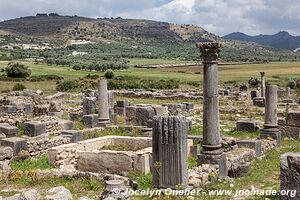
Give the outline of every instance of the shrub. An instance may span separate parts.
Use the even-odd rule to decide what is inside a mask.
[[[26,66],[20,63],[9,63],[7,67],[5,68],[5,72],[7,76],[7,77],[14,78],[25,78],[29,76],[30,76],[31,72],[31,70]]]
[[[296,81],[295,80],[290,78],[288,81],[287,87],[290,87],[291,89],[295,89],[297,85]]]
[[[105,78],[108,79],[113,79],[114,77],[114,72],[111,70],[107,70],[104,74]]]
[[[73,91],[80,88],[81,86],[80,82],[79,84],[78,81],[69,80],[67,81],[59,82],[56,87],[57,92],[58,91],[65,92]]]
[[[64,78],[60,76],[56,75],[40,75],[36,76],[31,76],[29,81],[35,82],[44,81],[48,81],[53,80],[57,81],[65,79]]]
[[[11,90],[16,91],[21,91],[27,88],[21,83],[16,83],[13,87],[13,89]]]
[[[85,78],[90,79],[96,79],[100,78],[100,76],[96,74],[93,75],[89,74],[86,76],[85,77]]]
[[[260,82],[257,78],[251,77],[248,82],[249,86],[252,87],[257,87],[260,83]]]

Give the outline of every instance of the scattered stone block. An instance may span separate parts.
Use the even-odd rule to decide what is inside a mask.
[[[6,159],[11,159],[13,156],[13,149],[11,147],[7,146],[5,147],[0,147],[0,161],[2,161]]]
[[[0,132],[6,135],[6,137],[12,137],[17,135],[18,131],[19,131],[17,127],[9,125],[10,124],[0,124]]]
[[[244,176],[247,175],[250,169],[250,167],[251,163],[249,162],[245,162],[243,163],[233,163],[231,167],[228,171],[228,176],[232,178],[239,178]]]
[[[25,114],[31,114],[33,111],[33,104],[29,103],[30,104],[25,104],[24,109]]]
[[[282,200],[295,200],[300,199],[300,153],[294,153],[290,152],[282,155],[280,161],[280,190],[283,191],[290,191],[295,190],[296,192],[295,196],[283,195],[281,197]]]
[[[66,120],[59,122],[59,124],[63,131],[64,130],[72,130],[74,125],[74,122],[73,122],[69,120]]]
[[[246,120],[240,120],[236,123],[236,127],[237,131],[244,131],[251,132],[255,132],[259,130],[259,127],[258,122],[254,121]]]
[[[70,137],[70,142],[73,143],[80,141],[84,140],[83,139],[83,133],[81,131],[75,130],[65,130],[61,132],[62,137],[63,136],[67,136]]]
[[[97,126],[98,122],[98,114],[91,114],[89,115],[84,115],[83,118],[83,122],[85,126],[92,128]]]
[[[30,122],[25,122],[24,124],[25,130],[25,134],[28,136],[33,137],[46,133],[46,124],[44,123],[32,121]]]
[[[13,154],[14,156],[18,155],[18,153],[22,150],[26,150],[27,148],[27,140],[19,137],[12,137],[10,138],[6,138],[1,140],[1,145],[3,146],[7,146],[12,148],[13,150]]]
[[[96,106],[97,98],[95,97],[87,97],[83,99],[83,115],[87,115],[96,113],[97,109]]]
[[[300,112],[298,111],[292,111],[294,112],[289,112],[286,118],[286,125],[290,126],[299,127],[300,127]]]
[[[255,152],[256,156],[258,156],[258,157],[262,155],[262,142],[259,140],[240,140],[242,141],[237,141],[237,145],[240,147],[244,147],[246,148],[253,149]]]
[[[17,111],[17,107],[14,105],[4,105],[2,106],[1,107],[1,112],[9,114],[14,113],[18,112]]]

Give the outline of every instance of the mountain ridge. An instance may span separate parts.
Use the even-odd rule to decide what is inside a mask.
[[[292,51],[300,47],[300,36],[294,36],[290,35],[287,31],[281,31],[277,33],[272,35],[265,35],[263,34],[252,36],[246,34],[241,32],[234,32],[229,34],[222,37],[224,39],[235,40],[249,42],[255,42],[260,44],[269,46],[280,49],[286,49]]]

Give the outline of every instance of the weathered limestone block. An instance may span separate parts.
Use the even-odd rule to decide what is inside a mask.
[[[73,143],[80,141],[84,140],[83,139],[83,135],[81,131],[75,130],[65,130],[61,132],[61,135],[64,136],[70,137],[70,142]]]
[[[146,126],[151,127],[151,122],[148,121],[151,120],[152,120],[155,115],[155,113],[154,109],[150,106],[145,106],[147,107],[137,107],[136,112],[137,123],[136,125],[142,126]]]
[[[290,137],[295,139],[299,139],[300,137],[300,127],[286,126],[279,126],[280,131],[282,135],[286,137]]]
[[[0,161],[2,161],[6,159],[11,159],[13,156],[13,149],[11,147],[7,146],[5,147],[0,147]]]
[[[107,150],[103,151],[85,152],[78,152],[78,170],[98,173],[102,173],[104,172],[114,174],[125,175],[129,172],[133,170],[133,161],[131,156],[130,153],[125,152],[121,152],[117,153]]]
[[[46,124],[44,123],[32,121],[30,122],[25,122],[24,124],[25,130],[25,134],[31,137],[33,137],[46,133]]]
[[[1,112],[9,114],[14,113],[18,112],[17,111],[17,107],[14,105],[2,105],[0,111],[1,109]]]
[[[91,114],[89,115],[84,115],[83,118],[83,122],[86,127],[92,128],[97,126],[98,122],[98,114]]]
[[[284,191],[292,190],[296,190],[296,192],[295,196],[281,196],[281,200],[296,200],[300,199],[300,153],[291,153],[291,152],[282,155],[280,161],[280,187],[281,191],[286,190]]]
[[[161,116],[169,114],[168,113],[168,108],[166,106],[162,106],[155,105],[151,106],[153,107],[155,114],[155,116]]]
[[[241,131],[254,132],[259,130],[259,126],[258,122],[254,121],[246,120],[240,120],[236,123],[236,127],[237,131]]]
[[[97,103],[97,98],[95,97],[87,97],[83,99],[83,115],[87,115],[97,113],[97,109],[96,105]]]
[[[25,114],[31,114],[33,111],[33,104],[29,103],[27,103],[26,105],[25,103],[24,110]]]
[[[240,147],[244,147],[246,148],[253,149],[255,151],[256,155],[257,156],[261,156],[262,154],[262,142],[259,140],[240,140],[242,141],[237,141],[237,145]]]
[[[1,145],[3,146],[7,146],[12,148],[13,150],[13,154],[14,156],[18,155],[18,153],[22,150],[26,150],[27,148],[27,143],[26,139],[21,138],[17,137],[12,137],[10,138],[5,138],[1,140]]]
[[[59,126],[60,126],[62,130],[72,130],[74,125],[74,122],[73,122],[69,120],[63,120],[65,121],[61,121],[59,122]]]
[[[19,131],[17,127],[13,126],[11,126],[8,124],[0,124],[0,133],[2,133],[6,135],[6,137],[12,137],[17,135],[18,131]]]
[[[299,127],[300,127],[300,112],[298,111],[292,111],[294,112],[289,112],[286,118],[286,125],[290,126]]]
[[[144,126],[148,126],[148,128],[151,124],[151,121],[155,115],[155,111],[154,111],[153,107],[149,106],[130,106],[126,107],[126,123],[130,125]]]

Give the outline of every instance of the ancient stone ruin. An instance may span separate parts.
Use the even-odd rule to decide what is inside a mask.
[[[203,88],[186,90],[109,90],[107,80],[102,78],[98,80],[97,89],[88,89],[81,93],[59,93],[46,97],[39,91],[26,90],[0,94],[0,166],[6,178],[13,176],[15,172],[11,167],[11,163],[38,159],[42,156],[47,156],[50,170],[38,170],[35,175],[39,177],[96,178],[104,187],[99,194],[100,199],[127,199],[131,197],[124,191],[128,189],[137,190],[141,188],[138,182],[132,178],[132,174],[137,174],[141,177],[151,177],[149,187],[164,191],[169,188],[173,190],[196,189],[203,189],[215,180],[226,181],[247,176],[254,161],[266,159],[267,153],[280,151],[282,141],[300,138],[300,114],[295,94],[288,88],[279,88],[275,85],[266,85],[266,72],[261,72],[261,86],[251,90],[247,84],[221,85],[218,80],[218,59],[223,45],[217,42],[197,43],[203,63]],[[287,153],[281,156],[281,172],[280,177],[282,189],[299,190],[299,170],[300,166],[298,153]],[[76,198],[64,187],[59,186],[49,189],[42,194],[34,189],[21,192],[14,197],[21,198],[29,194],[36,198],[57,199],[62,195],[69,199]],[[155,99],[156,104],[147,102]],[[299,199],[299,193],[294,199]],[[292,199],[287,197],[282,199]]]

